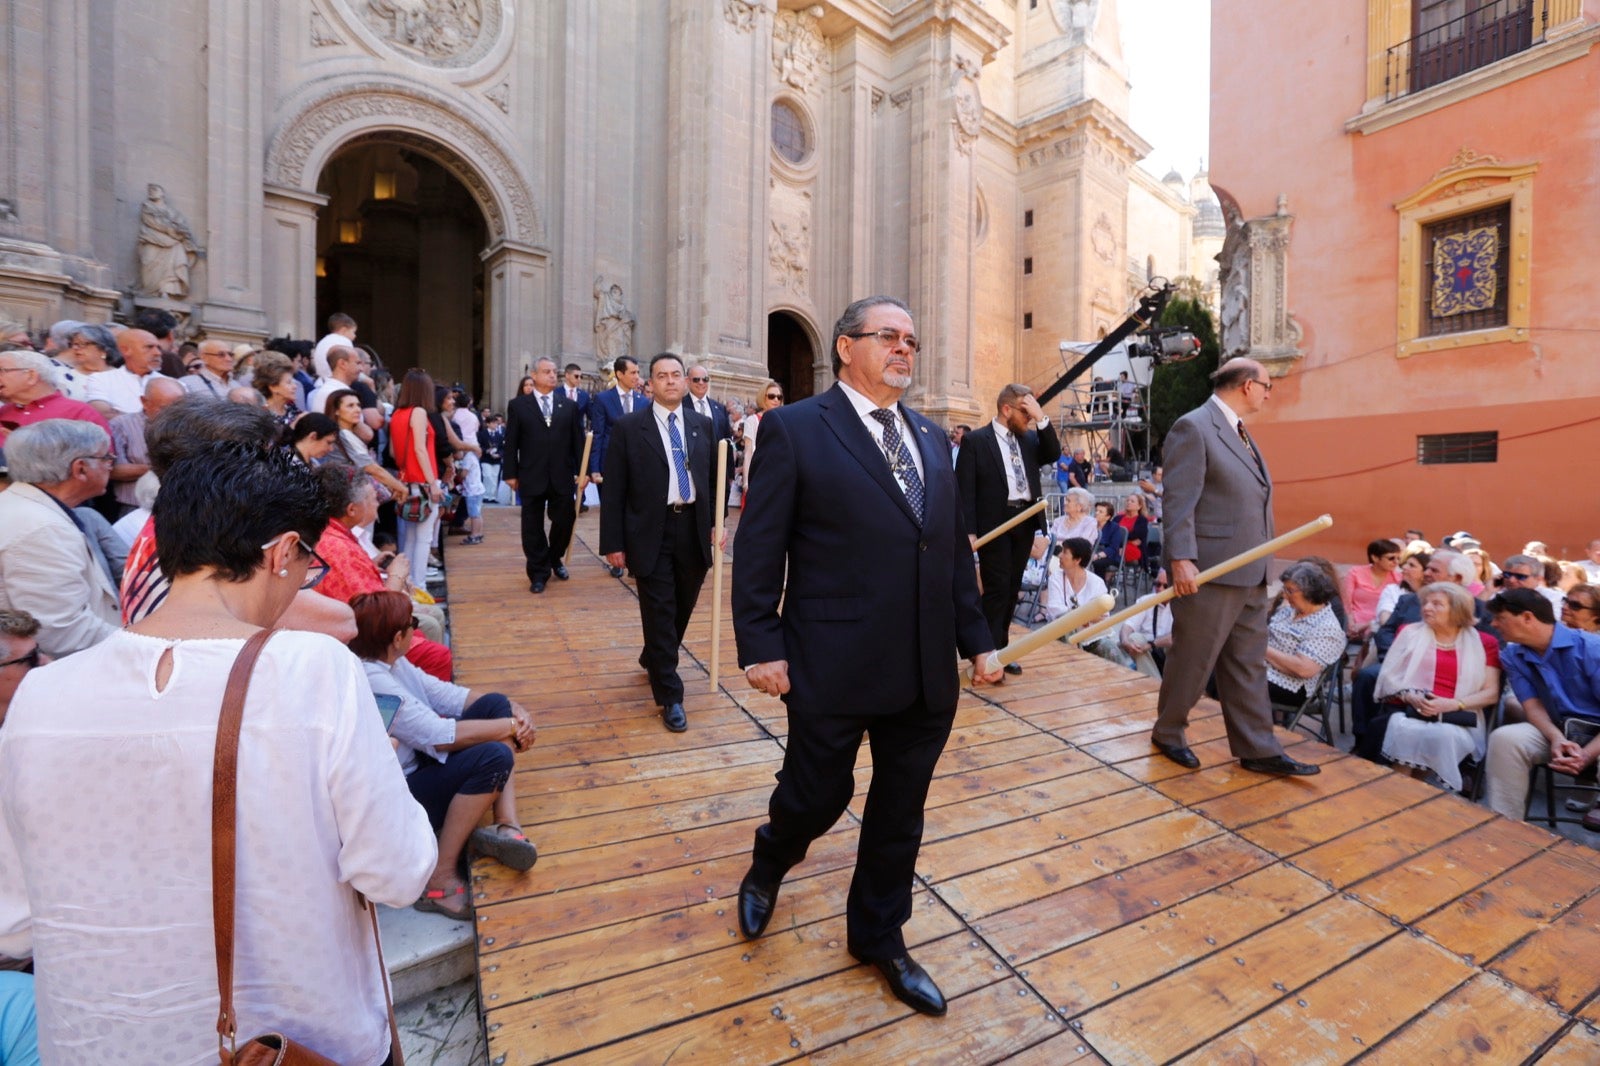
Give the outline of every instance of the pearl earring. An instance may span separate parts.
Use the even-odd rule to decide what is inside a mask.
[[[278,577],[286,577],[289,575],[289,571],[285,568],[278,571]]]

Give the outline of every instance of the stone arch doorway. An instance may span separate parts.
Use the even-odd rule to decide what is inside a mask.
[[[771,377],[784,386],[786,401],[791,403],[813,395],[817,376],[817,345],[809,328],[805,322],[790,312],[780,310],[769,313],[767,338],[768,370]]]
[[[550,314],[550,264],[538,194],[499,114],[473,100],[448,95],[397,75],[369,74],[313,82],[286,102],[275,120],[265,155],[263,281],[268,328],[276,335],[317,336],[321,331],[316,271],[322,213],[330,198],[316,190],[325,171],[346,153],[363,146],[388,146],[438,165],[469,192],[486,230],[474,251],[481,265],[473,274],[482,291],[480,311],[482,380],[478,398],[502,408],[534,353],[552,350],[556,337]],[[358,317],[362,330],[357,340],[368,340],[371,324]],[[424,366],[434,362],[432,355],[423,355]]]
[[[316,216],[316,318],[319,328],[334,311],[350,314],[358,321],[358,342],[370,346],[397,377],[412,366],[425,368],[439,384],[461,384],[475,397],[483,397],[487,381],[485,358],[485,272],[482,254],[488,243],[488,222],[473,195],[451,170],[415,146],[390,143],[377,133],[349,142],[329,159],[317,179],[317,193],[327,200]]]

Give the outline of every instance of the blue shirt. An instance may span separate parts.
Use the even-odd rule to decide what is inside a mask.
[[[1543,656],[1520,644],[1508,643],[1501,659],[1513,691],[1521,702],[1537,697],[1556,725],[1569,715],[1600,722],[1600,635],[1573,630],[1557,622],[1550,643]]]

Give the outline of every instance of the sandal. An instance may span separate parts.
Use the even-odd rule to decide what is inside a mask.
[[[465,545],[475,545],[483,543],[484,537],[481,535],[469,535],[464,538],[462,542]]]
[[[473,909],[468,899],[465,886],[458,885],[453,890],[429,889],[413,905],[413,909],[423,912],[439,914],[452,920],[470,922],[474,919]],[[460,908],[453,908],[447,905],[447,901],[453,901],[460,896]]]
[[[537,862],[537,849],[528,840],[519,826],[501,823],[492,826],[479,828],[472,833],[470,842],[479,853],[490,857],[510,868],[519,871],[527,871]]]

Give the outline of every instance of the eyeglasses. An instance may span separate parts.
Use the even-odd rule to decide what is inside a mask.
[[[11,372],[26,372],[32,368],[26,367],[0,367],[0,373]]]
[[[1583,610],[1597,611],[1596,607],[1592,604],[1586,603],[1567,597],[1564,600],[1566,606],[1573,611]]]
[[[114,455],[108,454],[99,455],[79,456],[74,461],[80,460],[88,462],[104,462],[115,466],[116,459]]]
[[[301,590],[314,589],[326,576],[330,569],[329,565],[318,553],[303,542],[297,544],[300,551],[310,559],[305,578],[302,583]],[[263,553],[281,542],[289,534],[285,533],[260,546]]]
[[[1251,383],[1257,384],[1265,389],[1269,394],[1273,388],[1273,384],[1271,381],[1259,379],[1246,379]]]
[[[885,328],[876,331],[856,332],[844,334],[849,338],[858,339],[869,337],[875,337],[883,344],[890,347],[898,346],[902,344],[913,352],[917,352],[919,348],[919,341],[914,335],[901,333],[892,329]]]
[[[40,663],[41,651],[36,643],[33,648],[25,655],[8,661],[0,662],[0,669],[16,665],[22,665],[26,671],[37,667]]]

